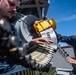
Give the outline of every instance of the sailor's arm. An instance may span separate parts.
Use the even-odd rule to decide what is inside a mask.
[[[60,42],[64,42],[70,45],[76,44],[76,36],[75,35],[69,36],[62,36],[61,34],[57,34],[58,41]]]

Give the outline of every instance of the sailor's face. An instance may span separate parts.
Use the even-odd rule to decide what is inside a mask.
[[[0,15],[4,16],[2,17],[12,18],[14,14],[17,10],[17,8],[18,8],[20,4],[20,0],[0,0]]]

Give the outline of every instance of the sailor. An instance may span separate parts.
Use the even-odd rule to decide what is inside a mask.
[[[0,23],[2,23],[1,19],[2,20],[4,18],[8,20],[9,19],[13,17],[14,13],[16,13],[17,9],[20,5],[20,0],[0,0]],[[14,63],[13,63],[6,59],[0,58],[0,75],[10,75],[14,73],[14,72],[18,72],[26,69],[26,68],[18,65]],[[28,43],[26,44],[25,45],[26,48],[31,46],[29,45],[33,42],[37,44],[43,44],[44,41],[48,42],[52,42],[50,40],[42,38],[37,38],[35,39],[34,39]],[[16,28],[15,30],[14,26],[11,25],[11,31],[10,35],[16,35],[14,36],[18,35],[16,32]],[[23,44],[20,38],[17,36],[19,40],[19,43],[22,45]],[[0,37],[2,38],[4,36]],[[25,62],[24,62],[25,64],[27,63]],[[9,57],[11,57],[10,55]],[[7,43],[8,43],[8,42],[7,41]],[[5,46],[4,45],[4,47],[5,47]],[[13,59],[12,58],[12,60],[13,60]],[[20,63],[20,65],[21,65],[21,64]],[[0,39],[0,40],[1,40],[1,39]]]

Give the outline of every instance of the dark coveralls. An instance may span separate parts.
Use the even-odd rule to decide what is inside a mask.
[[[57,34],[58,40],[60,42],[64,42],[72,46],[74,51],[75,57],[76,59],[76,35],[68,36],[63,36],[59,34]],[[76,67],[73,67],[73,72],[72,70],[73,74],[76,74]]]
[[[8,61],[9,60],[0,58],[0,75],[10,75],[16,72],[23,71],[21,70],[25,70],[27,69],[19,65],[17,65]],[[11,30],[10,35],[14,35],[18,37],[20,44],[22,45],[23,42],[21,40],[16,32],[16,30],[12,24],[11,26]]]

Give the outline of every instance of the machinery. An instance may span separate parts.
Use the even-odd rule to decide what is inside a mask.
[[[46,17],[50,3],[50,0],[22,0],[20,7],[17,12],[13,18],[16,23],[15,26],[16,27],[18,32],[22,39],[23,40],[26,42],[29,42],[31,39],[32,38],[36,37],[34,38],[38,37],[34,30],[33,25],[35,21],[47,19]],[[53,21],[50,23],[54,23],[54,19],[53,19],[49,21]],[[26,38],[27,41],[25,41]],[[55,26],[57,25],[52,25]],[[30,28],[28,27],[31,26]],[[27,40],[30,39],[29,41]],[[30,34],[31,32],[31,36]]]
[[[24,42],[28,42],[32,39],[37,37],[39,36],[35,33],[37,32],[39,35],[40,35],[37,28],[36,32],[35,32],[34,27],[33,25],[37,24],[38,25],[37,20],[39,23],[40,24],[43,24],[47,22],[45,21],[53,21],[51,22],[50,22],[53,27],[54,30],[53,31],[56,29],[56,25],[55,24],[54,19],[52,19],[48,20],[46,16],[47,14],[50,3],[50,0],[22,0],[21,5],[14,17],[14,21],[16,18],[15,25],[16,29],[17,27],[17,32],[18,32],[21,38]],[[44,75],[56,75],[56,65],[57,67],[56,63],[57,64],[56,62],[53,66],[55,67],[51,67],[51,69],[47,72],[49,73],[45,72],[47,73],[41,73]],[[54,56],[54,57],[53,61],[57,62],[55,60],[56,56],[55,58],[56,53]],[[38,27],[40,30],[41,31],[42,31],[42,27],[41,29],[39,26]],[[34,71],[37,73],[34,75],[38,75],[37,74],[38,71]],[[56,39],[57,39],[55,35],[54,37]],[[57,41],[55,40],[53,41],[56,41],[56,45],[57,43]],[[43,22],[44,23],[41,23],[39,22]],[[36,27],[38,26],[34,26]]]
[[[37,28],[41,31],[40,29],[42,29],[43,30],[49,28],[47,27],[46,27],[48,24],[50,28],[54,28],[52,30],[51,36],[53,37],[51,38],[55,37],[54,38],[53,40],[55,41],[55,43],[56,46],[52,45],[55,47],[57,47],[57,41],[57,37],[56,36],[54,31],[56,28],[56,24],[54,19],[50,19],[48,20],[46,16],[47,14],[50,2],[50,0],[22,0],[21,5],[14,17],[14,21],[16,19],[15,23],[15,27],[16,27],[18,34],[19,32],[20,37],[24,42],[28,42],[32,39],[40,36],[38,35],[37,34],[34,28],[36,27],[36,28],[40,26],[37,26],[37,27],[33,25],[37,24],[37,20],[39,23],[42,23],[42,27],[43,27],[45,26],[43,26],[46,22],[46,24],[45,28],[43,29],[41,28]],[[47,73],[46,71],[44,72],[43,70],[41,74],[46,75],[51,75],[49,74],[54,75],[56,75],[56,68],[54,67],[52,67],[52,63],[50,61],[51,60],[48,60],[50,63],[51,64],[49,69],[48,69]],[[46,52],[48,55],[48,57],[52,58],[53,49],[52,48],[51,54],[49,54]],[[40,73],[40,71],[34,70],[36,73],[35,75],[39,75]],[[37,56],[37,54],[35,55],[36,51],[32,54],[31,53],[31,57],[34,53],[35,57],[36,56]],[[43,53],[43,57],[45,57],[45,53],[43,51],[44,55]],[[40,59],[36,59],[36,61],[42,59],[41,57]],[[36,58],[34,57],[33,57],[34,60]],[[31,69],[30,72],[33,72]],[[53,36],[52,36],[53,34],[55,35]],[[39,53],[40,55],[42,54],[40,53]],[[42,64],[42,63],[43,62],[39,63]],[[56,40],[55,40],[54,39],[55,39],[56,37]],[[47,58],[45,59],[47,60]]]
[[[39,18],[46,18],[47,12],[48,12],[48,8],[50,3],[50,0],[22,0],[20,8],[18,9],[18,13],[19,12],[25,15],[31,14],[37,16]]]

